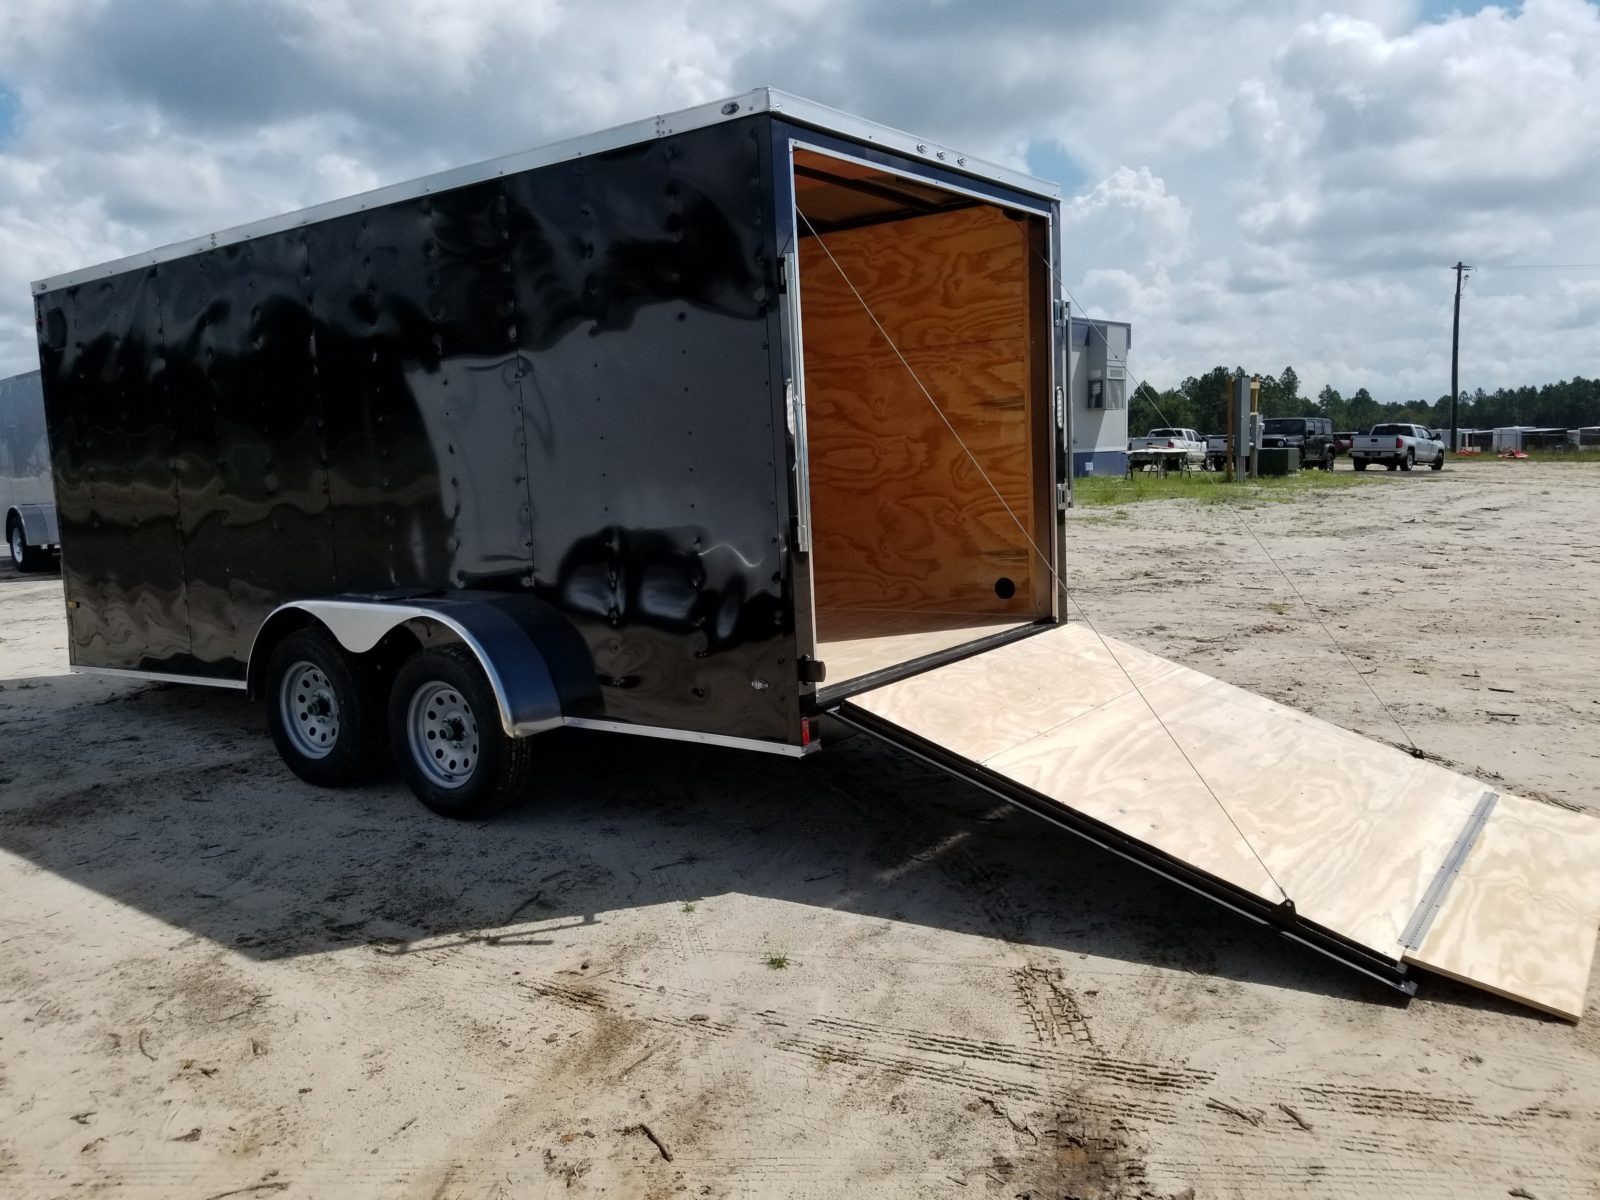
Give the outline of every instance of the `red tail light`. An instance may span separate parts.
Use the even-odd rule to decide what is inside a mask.
[[[1167,444],[1167,448],[1175,448],[1175,440],[1169,439]]]
[[[801,725],[801,743],[802,747],[811,745],[812,733],[809,718],[802,718]]]
[[[1395,439],[1395,449],[1402,449],[1404,445],[1403,437],[1397,436]]]

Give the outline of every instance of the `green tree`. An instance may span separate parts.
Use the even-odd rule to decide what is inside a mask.
[[[1234,382],[1234,372],[1219,364],[1203,376],[1186,378],[1178,389],[1186,399],[1193,426],[1201,433],[1221,432],[1225,429],[1228,396]]]
[[[1375,401],[1366,388],[1362,386],[1348,401],[1347,411],[1350,428],[1360,431],[1364,431],[1384,420],[1387,415],[1379,404]]]
[[[1162,423],[1159,413],[1165,411],[1166,406],[1160,393],[1148,381],[1142,381],[1134,390],[1129,402],[1128,428],[1130,436],[1141,436],[1145,431]]]
[[[1315,409],[1315,404],[1301,397],[1299,393],[1300,384],[1298,376],[1292,366],[1286,366],[1277,378],[1278,389],[1281,401],[1288,407],[1295,410],[1284,415],[1301,415],[1301,409]]]
[[[1263,417],[1289,417],[1304,416],[1308,405],[1298,394],[1298,379],[1289,368],[1290,380],[1287,384],[1283,378],[1270,375],[1260,377],[1259,407]]]
[[[1330,385],[1325,385],[1318,395],[1317,404],[1323,414],[1331,419],[1336,430],[1348,430],[1356,427],[1351,422],[1347,404],[1339,391]]]
[[[1457,424],[1463,428],[1486,428],[1518,424],[1567,429],[1600,425],[1600,380],[1577,376],[1568,381],[1496,389],[1492,394],[1480,388],[1457,398]],[[1447,429],[1450,422],[1450,397],[1379,402],[1363,387],[1347,400],[1331,385],[1324,386],[1314,400],[1300,394],[1301,381],[1292,367],[1285,367],[1278,376],[1266,375],[1260,378],[1260,404],[1264,416],[1296,416],[1314,413],[1331,418],[1336,429],[1364,431],[1377,423],[1392,421],[1423,424],[1436,429]],[[1192,426],[1203,433],[1221,431],[1226,423],[1227,400],[1236,372],[1220,365],[1202,375],[1187,377],[1178,388],[1158,393],[1146,383],[1148,404],[1136,406],[1130,428],[1137,431],[1166,424]]]

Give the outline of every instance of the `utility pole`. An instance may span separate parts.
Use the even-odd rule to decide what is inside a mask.
[[[1452,454],[1457,450],[1457,404],[1459,392],[1458,371],[1460,316],[1461,297],[1464,277],[1465,273],[1473,268],[1459,261],[1455,266],[1456,278],[1452,340],[1450,416],[1450,438],[1448,448]]]

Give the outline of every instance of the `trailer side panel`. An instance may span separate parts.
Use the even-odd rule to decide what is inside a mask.
[[[538,593],[578,622],[594,654],[607,716],[741,736],[793,739],[798,736],[793,609],[789,588],[787,496],[778,494],[785,464],[775,463],[773,422],[781,420],[783,380],[773,378],[769,349],[778,336],[771,165],[762,117],[729,123],[507,179],[512,234],[536,581]]]
[[[165,391],[172,413],[176,443],[172,465],[181,525],[194,675],[234,679],[258,628],[282,595],[321,595],[333,589],[332,542],[327,521],[327,488],[312,348],[314,332],[306,301],[310,286],[304,234],[295,230],[173,261],[158,268],[158,289],[166,364]]]
[[[40,295],[46,398],[58,439],[75,663],[240,681],[259,623],[281,602],[351,593],[445,593],[458,588],[538,595],[573,621],[591,650],[602,698],[590,716],[748,738],[798,740],[787,504],[773,450],[783,391],[770,366],[776,328],[772,174],[763,115],[328,219]]]
[[[176,441],[169,397],[156,268],[146,268],[72,287],[42,300],[41,364],[63,554],[63,573],[70,629],[69,653],[72,663],[177,674],[193,674],[179,509],[172,467]]]

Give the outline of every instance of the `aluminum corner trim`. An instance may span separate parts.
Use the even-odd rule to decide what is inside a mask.
[[[176,683],[243,691],[247,688],[245,681],[130,669],[75,665],[69,665],[69,674],[88,675],[135,679],[156,682]]]
[[[572,728],[617,733],[773,754],[786,757],[804,757],[820,749],[821,741],[814,740],[804,746],[758,739],[639,724],[630,722],[595,718],[565,717],[561,723]]]

